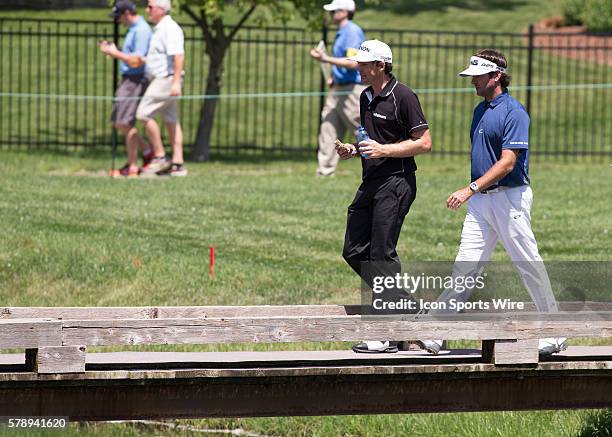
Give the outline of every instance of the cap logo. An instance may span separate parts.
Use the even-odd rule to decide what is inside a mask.
[[[501,67],[493,62],[486,59],[475,56],[471,56],[470,63],[471,66],[480,67],[484,69],[487,69],[491,71],[498,71],[504,73],[506,72],[506,68]]]

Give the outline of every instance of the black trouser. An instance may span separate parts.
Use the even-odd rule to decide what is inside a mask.
[[[348,208],[348,213],[343,255],[344,259],[363,280],[371,288],[373,276],[394,276],[401,271],[400,259],[396,251],[396,247],[404,220],[416,196],[416,178],[414,172],[402,175],[392,176],[363,181],[359,188],[353,201]],[[368,263],[367,272],[363,270],[363,263]],[[399,292],[399,290],[387,290],[387,293]]]

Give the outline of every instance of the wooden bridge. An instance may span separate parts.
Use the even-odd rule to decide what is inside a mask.
[[[612,338],[612,311],[598,311],[598,317],[580,317],[563,312],[522,319],[474,320],[436,320],[426,317],[361,317],[358,306],[312,306],[77,308],[0,308],[0,349],[24,349],[26,353],[0,355],[0,411],[2,416],[67,416],[72,420],[124,420],[150,418],[165,418],[359,414],[581,408],[612,408],[612,346],[574,347],[541,361],[538,356],[537,339],[543,337]],[[346,351],[196,352],[129,352],[87,353],[87,347],[147,345],[357,341],[387,339],[405,340],[423,338],[444,338],[448,340],[481,340],[482,350],[453,350],[434,357],[422,351],[401,351],[395,354],[364,355]]]

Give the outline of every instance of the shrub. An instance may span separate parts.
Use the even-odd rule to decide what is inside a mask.
[[[612,0],[565,0],[563,6],[564,17],[566,24],[572,25],[581,24],[586,26],[589,31],[596,32],[612,32]]]
[[[566,25],[578,25],[582,24],[582,13],[584,9],[585,0],[565,0],[563,6],[563,13]]]
[[[584,23],[591,32],[608,32],[612,31],[612,0],[587,0],[585,6],[585,10],[583,11]]]

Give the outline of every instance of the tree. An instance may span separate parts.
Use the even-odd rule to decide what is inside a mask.
[[[267,11],[276,19],[288,19],[295,10],[304,17],[314,17],[315,21],[323,16],[320,1],[314,0],[293,0],[287,1],[269,0],[180,0],[180,9],[186,13],[201,29],[205,47],[205,52],[209,59],[209,66],[205,95],[220,95],[223,75],[223,61],[230,45],[238,32],[258,9]],[[200,117],[192,158],[196,161],[205,161],[209,159],[209,145],[213,127],[217,103],[217,99],[205,99],[202,105]],[[239,20],[231,26],[226,26],[227,13],[230,8],[239,11]]]

